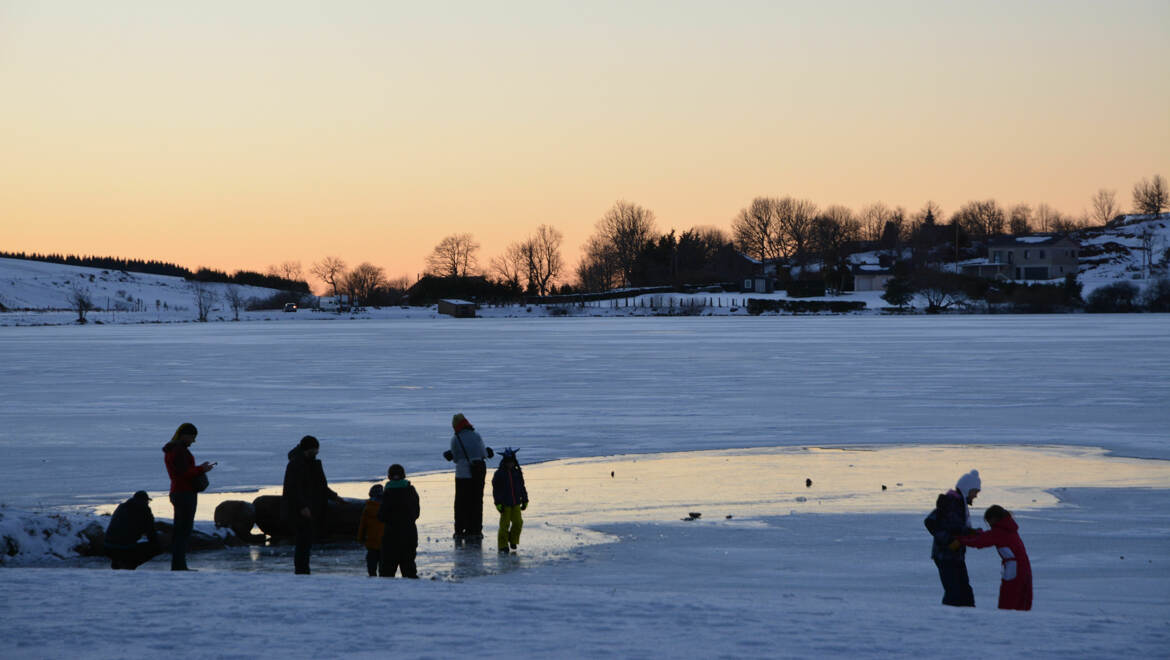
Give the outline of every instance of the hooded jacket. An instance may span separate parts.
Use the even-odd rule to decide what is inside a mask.
[[[1001,584],[998,608],[1003,609],[1031,610],[1032,586],[1032,575],[1029,558],[1021,538],[1018,533],[1018,525],[1009,514],[991,525],[991,530],[959,538],[960,544],[981,549],[995,545],[1001,557]]]
[[[382,540],[384,532],[384,524],[378,519],[378,515],[382,500],[368,499],[364,505],[359,523],[357,534],[357,540],[363,543],[368,550],[380,550],[382,546]]]
[[[388,481],[384,488],[382,501],[377,517],[385,526],[382,545],[383,549],[401,546],[416,547],[418,542],[416,522],[420,514],[419,497],[413,485],[406,479]]]
[[[510,468],[502,464],[497,469],[492,478],[494,504],[499,505],[510,506],[525,505],[529,502],[522,471],[518,464],[513,463]]]
[[[924,519],[924,525],[933,537],[931,555],[932,559],[945,561],[964,560],[966,547],[960,546],[958,550],[950,550],[948,546],[956,538],[976,531],[970,528],[968,507],[964,498],[957,490],[951,490],[938,496],[935,509]]]
[[[303,449],[299,444],[288,453],[289,460],[284,477],[282,497],[282,519],[294,523],[301,519],[300,511],[305,507],[309,508],[315,525],[322,526],[328,499],[339,498],[337,494],[329,488],[323,469],[322,463],[319,459],[306,457]]]

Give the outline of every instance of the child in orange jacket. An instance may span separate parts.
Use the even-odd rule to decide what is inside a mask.
[[[368,574],[371,578],[378,575],[381,559],[382,540],[384,531],[384,524],[378,518],[378,513],[382,502],[383,488],[382,484],[374,484],[369,491],[369,497],[363,509],[358,528],[357,540],[363,543],[367,549],[366,559]]]

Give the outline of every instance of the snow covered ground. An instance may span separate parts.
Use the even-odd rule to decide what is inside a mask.
[[[365,322],[0,328],[0,502],[21,515],[80,511],[121,500],[134,490],[166,491],[160,447],[181,420],[199,425],[196,459],[219,461],[211,490],[226,493],[278,484],[288,449],[306,432],[320,437],[326,473],[355,495],[397,461],[419,482],[434,538],[424,542],[420,582],[370,580],[360,575],[360,550],[330,547],[315,555],[313,577],[292,576],[286,549],[253,549],[192,556],[201,573],[172,576],[159,561],[132,573],[97,570],[98,561],[32,561],[36,568],[0,568],[0,657],[321,656],[649,657],[856,657],[903,656],[1164,657],[1170,647],[1170,443],[1169,319],[1165,315],[1073,316],[659,318],[637,319],[386,320]],[[999,561],[992,552],[973,552],[968,561],[979,609],[944,609],[922,519],[938,493],[969,467],[981,468],[986,486],[975,510],[996,502],[1015,509],[1036,571],[1036,611],[1020,614],[994,611]],[[458,554],[440,538],[449,500],[449,466],[440,458],[455,411],[464,412],[494,447],[519,446],[535,491],[520,555],[501,559],[487,542],[482,554]],[[678,520],[691,510],[705,514],[697,521]],[[164,497],[155,514],[170,515]]]

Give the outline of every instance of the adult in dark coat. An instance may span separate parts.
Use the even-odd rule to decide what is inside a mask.
[[[461,412],[452,417],[453,436],[450,442],[450,447],[442,456],[455,464],[454,537],[457,543],[465,541],[477,542],[482,540],[483,491],[486,479],[486,459],[494,456],[493,450],[485,445],[480,435]]]
[[[174,508],[174,522],[172,542],[172,561],[171,570],[189,570],[186,561],[187,547],[192,530],[197,503],[197,492],[194,480],[199,476],[214,469],[215,463],[205,462],[196,466],[195,460],[189,449],[190,445],[194,443],[198,432],[192,423],[183,423],[177,428],[170,441],[163,448],[165,463],[171,483],[169,496]]]
[[[149,505],[150,498],[146,492],[140,490],[127,500],[117,506],[107,527],[104,543],[105,553],[111,560],[111,568],[116,569],[133,570],[162,552],[157,535],[154,518]],[[142,536],[146,536],[147,541],[139,542]]]
[[[384,533],[382,541],[380,576],[392,578],[400,567],[403,578],[418,578],[415,560],[417,551],[418,537],[416,522],[420,514],[419,497],[416,490],[405,477],[404,467],[395,463],[388,468],[387,476],[389,480],[383,490],[382,501],[378,515],[378,520],[384,523]]]
[[[307,434],[288,454],[289,459],[284,477],[282,499],[282,518],[293,526],[295,531],[294,572],[298,574],[309,574],[311,545],[315,535],[326,529],[325,523],[328,499],[343,503],[342,498],[328,486],[321,461],[316,458],[319,448],[319,440]]]
[[[974,598],[965,561],[965,547],[960,543],[959,538],[979,531],[971,527],[969,509],[981,488],[981,480],[977,470],[973,470],[959,478],[954,489],[938,496],[935,508],[923,522],[933,538],[931,557],[936,564],[944,591],[942,604],[963,607],[975,607]]]

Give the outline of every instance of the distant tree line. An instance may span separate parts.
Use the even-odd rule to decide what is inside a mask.
[[[194,272],[176,264],[153,260],[128,259],[124,258],[15,252],[0,251],[0,257],[112,270],[171,276],[202,282],[212,282],[253,286],[306,293],[310,291],[308,283],[302,280],[289,279],[272,273],[266,274],[243,270],[239,270],[230,275],[225,272],[207,268],[201,268]]]

